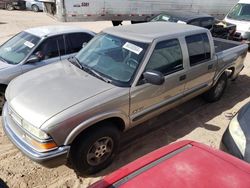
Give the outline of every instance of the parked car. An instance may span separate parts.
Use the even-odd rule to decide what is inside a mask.
[[[250,48],[250,0],[240,0],[229,12],[225,18],[225,21],[236,25],[237,27],[237,33],[239,33],[238,38],[239,41],[245,41],[249,46],[249,50]]]
[[[176,11],[172,12],[167,12],[159,14],[149,20],[149,21],[153,22],[158,21],[168,22],[172,22],[184,24],[188,24],[206,28],[210,30],[212,34],[213,37],[215,37],[233,40],[235,38],[236,26],[237,25],[227,23],[216,19],[212,16],[207,14],[190,12],[180,11]]]
[[[225,145],[226,151],[227,151],[231,154],[237,157],[250,163],[250,135],[250,103],[249,103],[240,109],[238,113],[234,116],[229,125],[223,136],[222,143],[224,147]]]
[[[250,165],[235,158],[223,152],[193,141],[180,141],[152,152],[123,167],[90,186],[88,188],[99,188],[118,187],[129,188],[133,187],[156,188],[162,187],[173,188],[182,187],[191,188],[195,187],[212,188],[248,188],[250,184]]]
[[[0,8],[9,10],[10,11],[15,9],[20,10],[24,10],[26,9],[25,2],[24,0],[0,0]]]
[[[89,41],[95,34],[88,30],[70,26],[42,26],[44,27],[39,27],[28,29],[19,33],[9,40],[0,46],[0,111],[1,111],[5,100],[4,97],[5,90],[10,81],[16,77],[26,72],[42,66],[50,64],[67,58],[71,56],[77,52],[82,48],[82,44]]]
[[[177,105],[203,93],[206,100],[212,102],[220,99],[227,85],[228,75],[230,79],[235,79],[243,68],[243,62],[247,52],[247,45],[232,41],[221,39],[213,39],[209,30],[199,27],[181,24],[156,22],[113,27],[106,29],[93,39],[73,58],[29,72],[17,78],[10,83],[6,92],[6,102],[3,112],[3,126],[6,133],[12,141],[22,152],[33,160],[49,167],[57,166],[66,163],[68,159],[72,166],[79,174],[86,175],[92,174],[106,167],[113,159],[119,148],[120,137],[122,132],[143,122]],[[231,75],[226,74],[227,70],[231,70]]]
[[[35,12],[43,11],[43,3],[37,0],[26,0],[26,9],[31,10]]]

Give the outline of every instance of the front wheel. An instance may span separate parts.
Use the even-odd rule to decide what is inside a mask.
[[[70,156],[70,162],[77,174],[84,176],[90,175],[95,173],[105,168],[112,162],[114,158],[116,153],[118,152],[119,146],[120,131],[114,126],[109,126],[111,125],[106,126],[100,125],[101,127],[94,129],[84,134],[75,141],[72,145]]]
[[[7,4],[6,8],[9,12],[10,11],[14,10],[14,8],[11,4]]]
[[[36,5],[32,5],[32,11],[37,12],[39,12],[39,7]]]
[[[209,91],[204,94],[203,93],[203,97],[206,101],[210,102],[214,102],[219,100],[222,96],[227,86],[228,77],[227,77],[226,73],[223,73],[215,85],[215,86],[212,87]]]

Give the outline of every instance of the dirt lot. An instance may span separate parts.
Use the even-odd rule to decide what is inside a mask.
[[[177,108],[165,113],[158,117],[147,122],[140,126],[125,133],[126,141],[124,138],[122,150],[115,161],[109,168],[91,178],[87,178],[77,177],[73,171],[65,166],[63,166],[53,169],[48,169],[36,164],[25,157],[12,145],[3,132],[2,127],[0,127],[0,178],[6,182],[9,187],[66,187],[85,187],[99,179],[101,176],[105,175],[122,166],[162,146],[178,140],[189,139],[201,142],[214,147],[218,148],[223,134],[228,124],[229,120],[227,117],[228,114],[237,112],[237,110],[250,100],[250,65],[249,67],[250,55],[245,62],[245,68],[236,82],[230,83],[223,98],[218,102],[210,104],[206,103],[199,97],[182,105]],[[15,11],[11,12],[0,10],[0,44],[16,33],[26,28],[43,25],[57,25],[61,24],[41,13],[25,12]],[[73,25],[78,25],[85,28],[91,29],[98,32],[104,28],[111,26],[110,22],[91,22],[87,23],[73,23]]]

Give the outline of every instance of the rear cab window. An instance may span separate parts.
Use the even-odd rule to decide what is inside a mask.
[[[210,45],[208,37],[206,33],[201,33],[203,34],[197,34],[188,36],[185,38],[186,40],[189,56],[190,66],[194,66],[201,63],[209,61],[211,58],[211,52]]]

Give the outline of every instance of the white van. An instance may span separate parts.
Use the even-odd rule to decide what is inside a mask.
[[[237,27],[237,32],[240,33],[241,37],[242,40],[246,40],[250,47],[250,0],[240,0],[229,12],[225,18],[225,21],[236,25]]]

